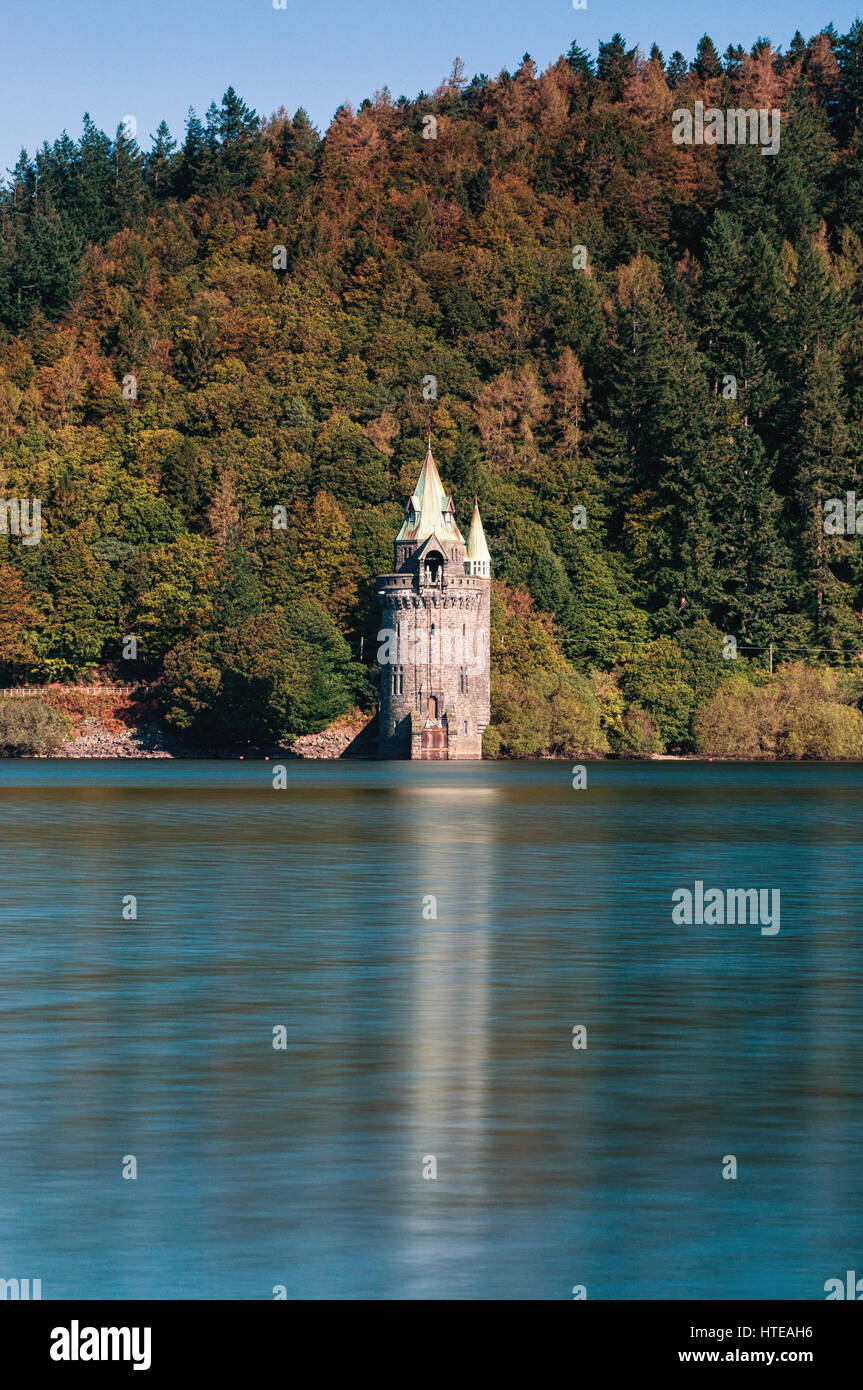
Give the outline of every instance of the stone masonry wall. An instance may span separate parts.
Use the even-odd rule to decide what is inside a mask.
[[[450,757],[481,758],[481,734],[489,719],[489,659],[488,640],[489,582],[486,578],[446,573],[440,585],[405,584],[405,572],[377,580],[382,602],[382,628],[396,632],[398,664],[382,665],[381,688],[380,747],[381,757],[400,758],[411,757],[410,720],[412,710],[426,716],[429,695],[438,698],[438,718],[446,716]]]

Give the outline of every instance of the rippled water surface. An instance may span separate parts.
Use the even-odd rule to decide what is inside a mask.
[[[578,1284],[593,1298],[824,1298],[824,1281],[863,1267],[863,964],[860,899],[863,767],[592,763],[584,790],[577,790],[568,764],[287,764],[287,789],[272,788],[272,763],[0,762],[3,888],[0,898],[0,1278],[42,1278],[43,1297],[271,1298],[278,1284],[293,1298],[568,1298]],[[755,925],[675,926],[671,893],[699,879],[708,886],[780,889],[781,931],[768,937]],[[137,896],[137,921],[122,919],[126,894]],[[137,1180],[121,1177],[126,1155],[137,1158]],[[575,1025],[587,1028],[587,1049],[572,1048]],[[737,1158],[737,1180],[721,1177],[727,1155]],[[276,1027],[287,1030],[284,1050],[272,1047]]]

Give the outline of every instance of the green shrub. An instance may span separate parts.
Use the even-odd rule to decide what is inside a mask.
[[[781,741],[781,755],[789,758],[839,760],[863,758],[863,714],[856,708],[819,701],[808,708],[790,711]]]
[[[769,758],[842,760],[863,758],[863,713],[848,702],[850,692],[843,677],[834,670],[819,670],[800,662],[784,664],[766,684],[756,687],[742,677],[734,677],[723,683],[706,705],[695,714],[695,726],[699,753],[732,759]]]
[[[488,758],[496,758],[500,752],[501,742],[501,737],[497,729],[489,724],[483,732],[482,741],[482,747],[483,755]]]
[[[696,702],[696,693],[688,677],[687,660],[672,638],[662,636],[628,663],[623,676],[623,687],[627,704],[645,712],[657,730],[660,737],[667,746],[691,747],[690,723]]]
[[[738,760],[747,760],[765,756],[758,728],[758,693],[746,678],[735,676],[724,682],[707,703],[695,713],[694,722],[697,750],[701,755]]]
[[[633,707],[623,717],[622,728],[614,740],[615,749],[624,756],[642,756],[649,753],[664,753],[664,745],[652,720],[643,710]]]
[[[162,690],[166,721],[194,740],[208,744],[276,741],[318,731],[352,707],[367,678],[365,669],[352,661],[350,649],[333,620],[317,601],[303,596],[288,607],[245,618],[241,623],[185,641],[166,657]]]
[[[19,699],[6,698],[0,700],[0,756],[45,755],[59,750],[69,737],[71,727],[69,718],[42,700],[25,698]]]
[[[533,684],[528,685],[512,678],[497,679],[492,686],[492,719],[499,738],[499,750],[505,756],[517,758],[563,757],[600,755],[608,752],[607,738],[600,725],[598,703],[589,682],[577,673],[537,672]]]

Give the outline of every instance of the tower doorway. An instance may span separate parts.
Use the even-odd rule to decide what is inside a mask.
[[[443,728],[424,728],[421,734],[420,758],[424,760],[448,760],[448,743],[447,730]]]

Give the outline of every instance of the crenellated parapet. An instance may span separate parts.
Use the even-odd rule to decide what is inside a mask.
[[[483,595],[479,587],[469,588],[455,588],[448,584],[446,588],[427,588],[407,589],[401,586],[389,587],[386,582],[389,576],[383,576],[378,579],[377,592],[383,607],[400,612],[450,609],[475,613],[481,607]]]

